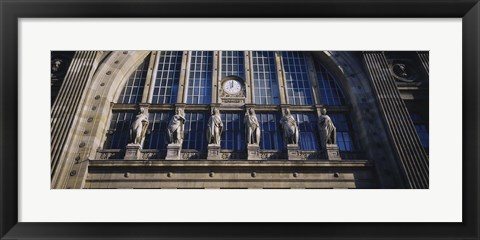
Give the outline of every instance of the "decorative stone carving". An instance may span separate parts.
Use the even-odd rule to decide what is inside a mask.
[[[61,66],[63,62],[63,60],[58,58],[56,58],[51,60],[51,72],[54,73],[55,73],[59,71]]]
[[[298,144],[299,138],[299,130],[296,121],[292,115],[291,115],[290,111],[287,107],[284,111],[284,115],[282,117],[280,121],[281,127],[282,125],[283,136],[285,144]]]
[[[333,122],[330,117],[326,114],[327,112],[325,108],[324,108],[322,109],[321,110],[321,114],[318,121],[318,126],[320,138],[320,141],[322,149],[325,150],[328,143],[329,144],[336,144],[336,128],[333,123]]]
[[[258,146],[258,145],[260,141],[260,128],[259,123],[257,117],[253,108],[249,108],[246,113],[244,118],[244,122],[246,127],[246,136],[248,146],[253,144]]]
[[[221,99],[223,103],[232,104],[240,104],[245,103],[245,99],[246,93],[244,81],[243,79],[237,76],[227,76],[223,78],[221,82],[221,86],[219,90],[219,94]]]
[[[208,155],[204,152],[200,152],[194,151],[196,152],[182,152],[182,158],[183,160],[200,159],[205,159],[207,156]]]
[[[223,123],[221,119],[220,113],[218,109],[219,108],[214,107],[212,110],[212,114],[208,121],[207,128],[207,143],[209,144],[220,145],[221,135],[223,128]]]
[[[301,149],[298,153],[299,156],[301,156],[302,160],[319,160],[325,157],[323,155],[321,152],[315,151],[301,151]]]
[[[262,160],[272,159],[273,160],[285,159],[288,158],[285,151],[274,151],[262,150],[264,151],[260,151],[260,156]]]
[[[95,159],[100,160],[118,159],[122,159],[123,155],[123,154],[122,150],[118,149],[98,149],[96,154]]]
[[[131,125],[130,132],[130,140],[129,144],[135,144],[139,145],[140,149],[142,148],[145,137],[149,122],[147,109],[143,107],[140,107],[140,110],[135,119]]]
[[[417,80],[417,75],[413,68],[409,66],[410,65],[402,61],[398,61],[396,60],[391,63],[389,67],[390,72],[394,78],[398,81],[405,82],[409,83]]]
[[[183,108],[177,108],[176,113],[171,119],[167,128],[168,140],[170,144],[177,144],[181,145],[183,143],[184,133],[185,116]]]

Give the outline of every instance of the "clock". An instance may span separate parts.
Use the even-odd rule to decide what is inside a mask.
[[[241,82],[235,79],[229,79],[223,82],[223,90],[228,94],[232,95],[239,94],[242,89],[242,85]]]
[[[246,93],[244,81],[243,79],[237,76],[227,76],[221,80],[221,86],[219,90],[220,98],[222,103],[233,104],[241,104],[245,103],[245,99]]]

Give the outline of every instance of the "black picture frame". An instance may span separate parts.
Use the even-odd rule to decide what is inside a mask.
[[[478,163],[479,129],[478,107],[479,101],[479,28],[480,6],[477,0],[412,0],[408,1],[392,0],[287,0],[231,1],[209,0],[148,0],[144,1],[126,0],[121,1],[57,0],[0,0],[1,30],[0,97],[0,142],[0,186],[1,194],[0,217],[0,239],[198,239],[344,239],[479,239],[479,167]],[[463,18],[463,24],[463,77],[462,81],[463,97],[463,151],[462,155],[463,183],[463,223],[457,223],[32,223],[18,222],[18,165],[18,68],[18,26],[17,22],[19,18],[48,18],[74,18],[187,17],[250,17],[269,18],[286,17],[317,18],[388,17],[403,18],[407,17],[430,18]]]

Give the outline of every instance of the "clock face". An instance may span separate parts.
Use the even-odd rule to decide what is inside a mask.
[[[237,80],[232,79],[225,81],[223,84],[223,89],[226,93],[231,94],[236,94],[240,92],[242,88],[242,86],[240,82]]]

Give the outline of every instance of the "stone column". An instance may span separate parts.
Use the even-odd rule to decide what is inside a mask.
[[[429,74],[429,52],[417,52],[417,54],[424,69],[427,74]]]
[[[396,85],[394,79],[389,70],[389,66],[386,58],[383,52],[363,52],[363,58],[370,77],[372,87],[377,99],[379,107],[383,114],[384,120],[389,131],[390,138],[402,172],[403,172],[405,185],[410,188],[419,189],[424,189],[429,188],[429,160],[427,154],[422,146],[404,102]]]
[[[79,120],[78,114],[81,110],[81,103],[85,94],[89,82],[103,54],[101,51],[77,51],[74,55],[56,100],[51,111],[51,164],[52,188],[59,188],[63,183],[59,179],[66,164],[65,158],[69,153],[68,148],[71,144],[74,133],[74,128]],[[83,152],[86,143],[81,142],[78,147],[78,152]],[[80,169],[74,169],[69,172],[70,176],[76,176]]]
[[[275,51],[275,55],[277,72],[278,81],[279,87],[280,103],[283,104],[288,104],[287,100],[286,85],[286,81],[284,73],[282,58],[281,52],[277,51]]]

